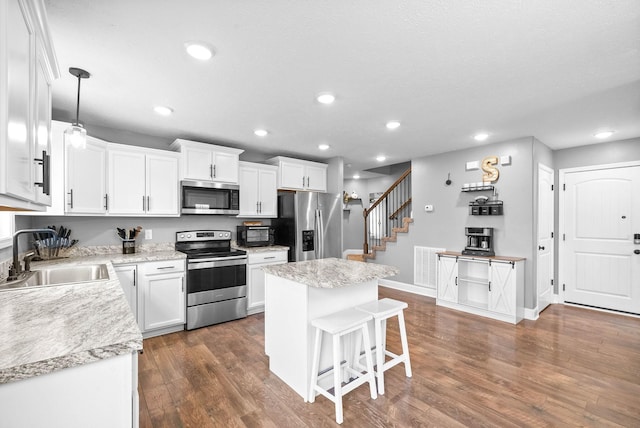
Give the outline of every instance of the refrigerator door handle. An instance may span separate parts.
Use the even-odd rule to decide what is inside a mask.
[[[316,255],[316,259],[324,258],[324,228],[322,212],[321,210],[316,210],[316,227],[315,233],[317,238]]]

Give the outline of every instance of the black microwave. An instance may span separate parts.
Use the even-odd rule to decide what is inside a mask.
[[[218,214],[235,215],[239,214],[239,185],[201,181],[193,181],[183,180],[181,183],[181,214]]]
[[[274,244],[274,228],[270,226],[237,226],[237,235],[236,240],[238,245],[247,247],[258,246],[269,246]]]

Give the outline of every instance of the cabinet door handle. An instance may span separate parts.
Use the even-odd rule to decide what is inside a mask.
[[[307,176],[307,187],[309,187],[310,183],[310,178],[311,177]]]
[[[214,163],[213,168],[213,178],[216,178],[216,166]]]
[[[105,203],[104,204],[105,211],[108,211],[108,194],[105,194],[104,199]]]
[[[42,166],[42,182],[34,182],[34,185],[43,188],[43,193],[50,196],[50,157],[44,150],[42,153],[42,158],[34,158],[35,162]]]
[[[73,209],[73,189],[70,189],[68,193],[70,196],[70,200],[69,204],[68,204],[71,209]]]
[[[302,176],[302,187],[305,187],[305,176]]]
[[[263,203],[259,202],[259,211],[257,212],[261,213],[262,211],[262,204]]]
[[[259,213],[259,202],[256,202],[256,212]]]
[[[458,277],[455,277],[455,284],[457,287],[458,283]]]
[[[213,164],[210,164],[210,178],[213,178]]]
[[[490,292],[491,290],[491,281],[488,282],[488,288]]]
[[[148,196],[146,197],[147,203],[147,211],[150,211],[150,197]]]
[[[544,246],[540,246],[539,244],[538,249],[539,250],[545,250],[545,247]]]
[[[161,267],[159,267],[155,268],[158,270],[169,269],[173,269],[176,267],[174,266],[165,266]]]
[[[142,208],[143,212],[146,211],[145,206],[145,197],[143,194],[142,199]]]
[[[275,256],[270,256],[268,257],[264,257],[264,260],[270,259],[274,259],[277,257]]]

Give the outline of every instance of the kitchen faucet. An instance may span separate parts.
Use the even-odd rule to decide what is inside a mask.
[[[13,245],[13,263],[9,270],[9,275],[6,281],[13,281],[19,279],[22,269],[19,259],[18,252],[18,239],[19,235],[26,233],[33,233],[48,234],[53,235],[54,239],[58,237],[57,233],[52,229],[26,229],[22,230],[19,230],[14,233],[12,245]],[[25,271],[30,271],[30,259],[25,261]]]

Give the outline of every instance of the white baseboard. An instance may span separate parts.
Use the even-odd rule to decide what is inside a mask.
[[[398,290],[405,291],[424,296],[435,298],[436,296],[436,290],[432,289],[405,283],[384,279],[379,279],[379,285]]]
[[[538,319],[539,317],[539,313],[537,305],[534,309],[525,308],[524,310],[524,314],[523,315],[525,319],[534,321]]]

